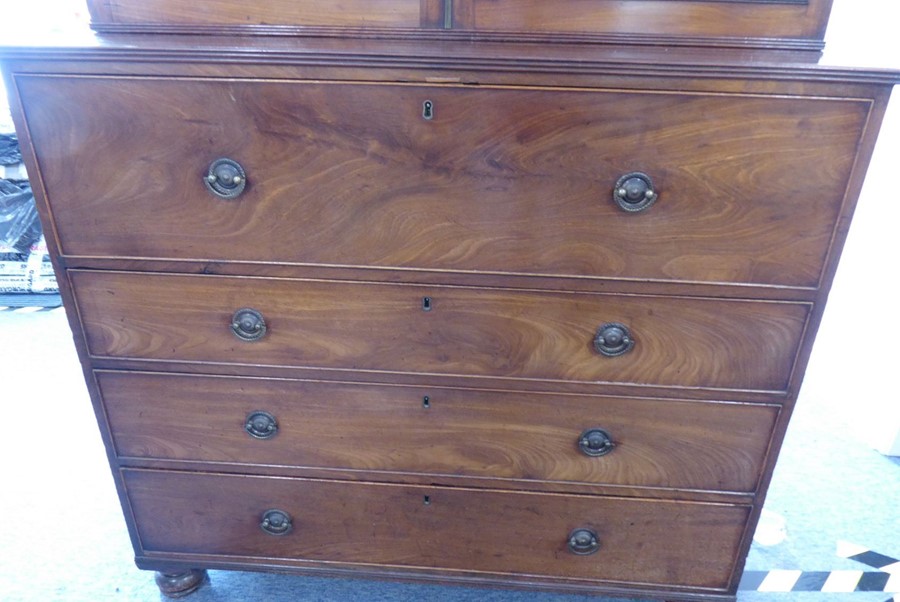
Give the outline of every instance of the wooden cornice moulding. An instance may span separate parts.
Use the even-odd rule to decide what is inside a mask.
[[[398,39],[284,36],[262,37],[243,36],[224,38],[218,36],[182,35],[105,34],[97,37],[57,38],[51,36],[30,38],[27,44],[0,48],[3,58],[16,61],[82,61],[87,73],[91,64],[109,62],[240,65],[291,67],[406,69],[423,71],[422,81],[449,73],[441,83],[480,83],[483,79],[476,73],[548,74],[705,79],[728,79],[812,82],[838,82],[850,84],[900,84],[900,74],[896,70],[849,67],[818,62],[818,54],[737,48],[717,48],[713,51],[697,47],[608,43],[604,44],[584,44],[565,41],[553,45],[534,42],[509,44],[495,41],[478,41],[454,39]]]

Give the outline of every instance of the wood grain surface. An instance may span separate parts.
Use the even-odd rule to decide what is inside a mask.
[[[203,24],[260,25],[320,25],[386,27],[419,27],[421,6],[430,0],[342,0],[338,2],[323,2],[315,0],[255,0],[251,2],[235,0],[205,0],[200,8],[197,3],[178,0],[89,0],[93,23]]]
[[[388,473],[402,480],[402,473],[429,473],[436,479],[457,475],[524,481],[553,481],[748,492],[755,488],[779,409],[772,406],[616,398],[421,387],[399,387],[248,378],[100,371],[96,375],[119,457],[332,468]],[[576,445],[582,431],[599,427],[611,434],[616,448],[603,457],[587,457]],[[254,439],[243,430],[247,416],[262,409],[277,419],[278,432],[271,440]]]
[[[717,588],[726,588],[748,513],[744,506],[431,487],[136,470],[123,470],[144,553],[184,552],[242,557],[252,560],[325,561],[338,564],[367,564],[402,568],[427,567],[485,574],[526,574],[547,577]],[[565,546],[571,530],[586,527],[596,530],[602,548],[592,556],[574,556]],[[293,532],[282,536],[270,536],[259,527],[263,513],[277,507],[293,517]],[[659,545],[661,536],[679,545]]]
[[[311,366],[336,369],[640,384],[708,388],[739,388],[785,391],[809,310],[808,304],[680,298],[552,293],[491,289],[354,283],[350,282],[104,272],[72,270],[70,276],[92,356],[292,366]],[[636,343],[629,354],[607,358],[594,351],[593,342],[599,326],[618,322],[631,328]],[[265,318],[269,329],[262,341],[242,342],[231,333],[232,314],[244,307],[257,309]],[[423,311],[423,298],[430,297],[432,311]]]
[[[671,35],[692,36],[756,37],[823,38],[832,0],[810,0],[806,2],[773,2],[769,3],[717,1],[628,0],[512,0],[458,0],[461,18],[455,25],[462,28],[514,31],[583,32],[596,31],[623,34],[649,35],[662,33]]]
[[[613,278],[817,287],[838,219],[857,146],[871,104],[867,101],[816,98],[480,87],[386,85],[70,77],[17,77],[28,120],[64,255],[211,259]],[[247,171],[248,189],[238,200],[225,201],[212,197],[201,181],[210,163],[223,155],[240,162]],[[639,170],[651,176],[660,199],[643,214],[625,214],[611,199],[617,178]],[[434,119],[424,120],[421,113],[426,99],[434,103]]]
[[[612,34],[616,35],[748,38],[779,38],[822,40],[832,0],[764,2],[736,2],[732,0],[559,0],[452,0],[450,28],[465,30],[495,30],[526,33],[543,32]],[[443,25],[443,21],[420,19],[420,15],[443,12],[446,0],[344,0],[340,2],[317,2],[310,0],[257,0],[251,3],[240,0],[205,0],[203,9],[198,10],[196,4],[172,0],[89,0],[93,25],[122,24],[213,26],[309,26],[324,25],[375,28],[408,28]]]

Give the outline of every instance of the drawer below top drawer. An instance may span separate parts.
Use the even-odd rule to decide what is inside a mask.
[[[722,589],[727,587],[750,508],[730,505],[428,487],[136,470],[124,470],[125,485],[145,555],[183,554],[224,556],[262,562],[343,565],[376,565],[412,569],[442,569],[465,575],[534,577],[683,586]],[[579,555],[569,551],[569,539],[579,530],[592,531],[600,548],[593,554]],[[575,550],[592,549],[589,537],[575,543]],[[284,532],[274,536],[261,527],[268,516],[267,530]]]
[[[518,290],[306,280],[69,270],[91,355],[104,357],[318,368],[324,369],[596,383],[600,382],[660,386],[786,391],[809,311],[809,304],[688,298],[540,292]]]
[[[370,84],[30,76],[15,77],[64,255],[273,262],[504,273],[816,287],[819,282],[870,105],[867,100],[670,92]],[[220,200],[203,184],[211,164],[224,157],[242,165],[245,187],[238,198]],[[612,196],[624,189],[631,210],[648,194],[656,201],[639,214],[621,209]],[[650,179],[625,178],[639,171]]]
[[[406,387],[227,377],[100,371],[96,374],[118,456],[131,459],[160,459],[381,472],[504,479],[752,492],[756,486],[779,409],[771,406],[456,389],[419,386]]]

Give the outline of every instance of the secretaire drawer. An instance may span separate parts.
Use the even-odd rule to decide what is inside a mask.
[[[94,356],[321,368],[325,369],[443,375],[779,391],[786,390],[809,310],[809,304],[628,295],[561,293],[461,287],[363,283],[332,281],[70,270],[70,274],[90,353]]]
[[[545,481],[749,492],[755,489],[779,408],[773,406],[476,390],[418,386],[404,387],[253,378],[100,371],[95,372],[119,458],[164,459],[237,464],[341,469],[398,475],[463,476],[521,481]]]
[[[373,565],[406,568],[445,569],[465,574],[541,576],[569,579],[723,588],[727,585],[748,514],[748,507],[731,505],[416,486],[134,470],[124,470],[124,479],[144,554],[185,553],[264,561]]]
[[[605,90],[264,81],[17,76],[18,91],[26,101],[28,123],[64,255],[208,259],[713,282],[817,287],[870,103],[851,99]],[[107,155],[116,162],[96,162]]]

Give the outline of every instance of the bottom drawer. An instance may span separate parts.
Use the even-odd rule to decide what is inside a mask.
[[[726,589],[749,512],[749,507],[721,504],[384,484],[142,470],[122,470],[143,552],[150,556],[168,553],[209,555],[250,562],[321,563],[415,569],[434,569],[483,575],[524,575],[565,579]],[[599,548],[594,552],[588,533],[594,534]],[[267,512],[269,532],[262,528]]]

